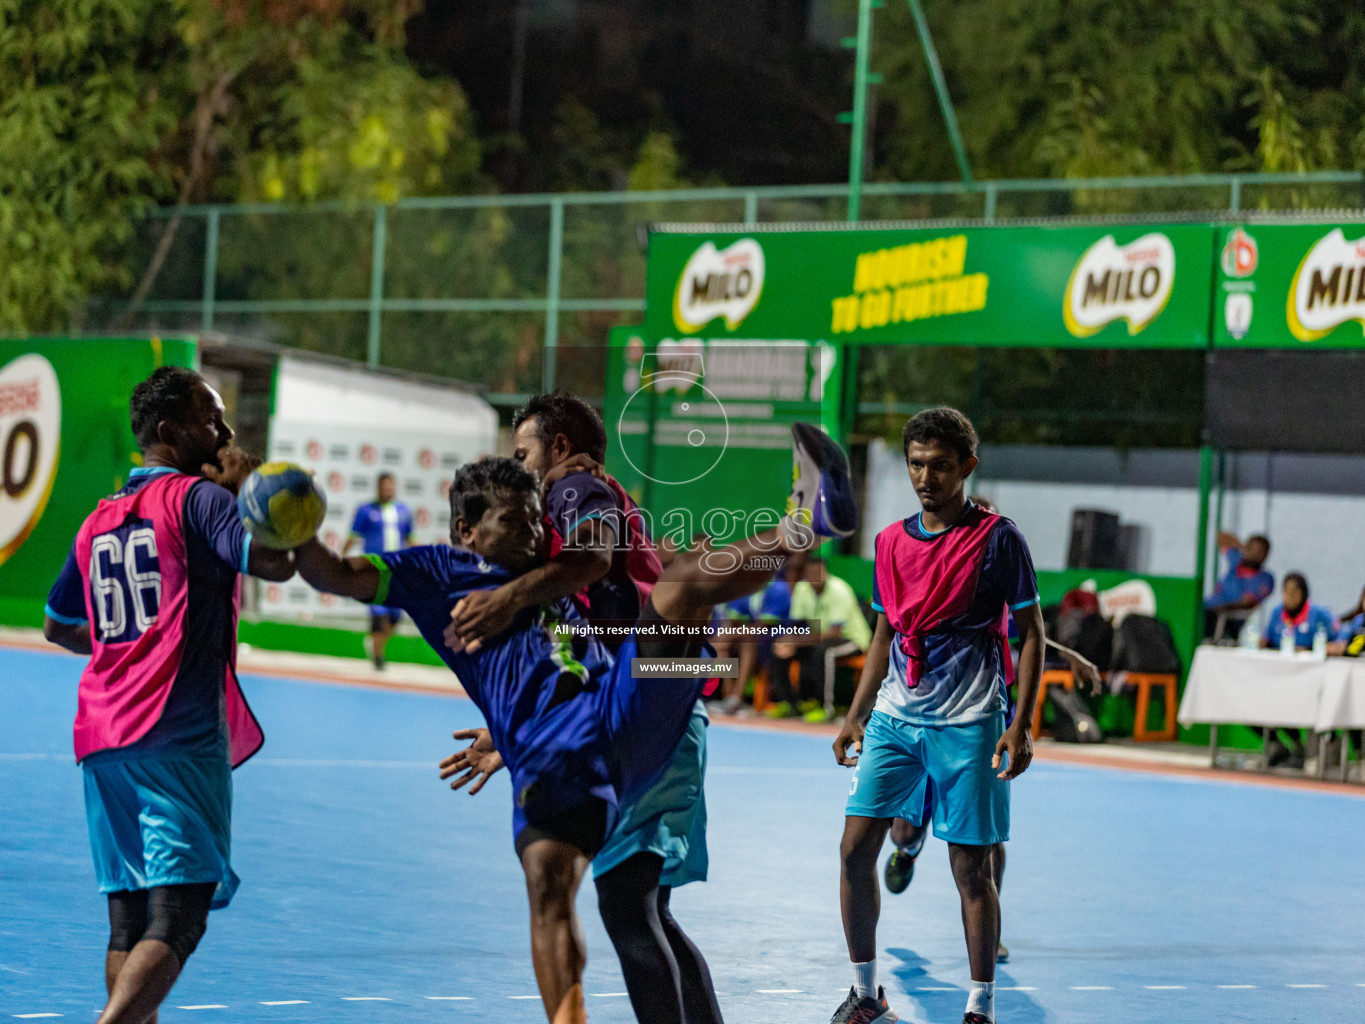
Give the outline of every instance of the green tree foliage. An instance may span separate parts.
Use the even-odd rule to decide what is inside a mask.
[[[923,0],[971,161],[979,177],[1074,177],[1127,174],[1207,172],[1226,169],[1285,170],[1333,167],[1361,157],[1365,109],[1365,8],[1346,0],[957,0]],[[950,179],[957,175],[922,52],[904,0],[892,0],[877,16],[875,68],[883,74],[878,162],[884,174],[901,179]]]
[[[133,288],[131,308],[151,293],[177,248],[180,218],[156,221],[151,246],[133,246],[131,259],[117,259],[140,211],[153,202],[329,199],[390,202],[403,195],[444,193],[480,187],[478,146],[468,105],[457,82],[422,78],[403,55],[404,26],[417,7],[416,0],[0,0],[0,140],[7,157],[0,169],[0,327],[10,331],[50,331],[69,326],[84,295]],[[311,252],[276,252],[295,279],[277,287],[313,295],[329,276],[329,240],[304,231]],[[344,229],[331,245],[355,245],[354,232]],[[257,298],[259,285],[239,282],[242,294]],[[359,272],[368,285],[368,251]]]
[[[157,147],[177,123],[175,106],[160,87],[156,53],[176,44],[173,11],[158,0],[0,0],[0,191],[0,328],[18,332],[51,330],[64,325],[71,309],[92,290],[113,285],[123,271],[107,259],[111,250],[131,236],[131,215],[152,202],[172,196],[169,170],[156,160]]]

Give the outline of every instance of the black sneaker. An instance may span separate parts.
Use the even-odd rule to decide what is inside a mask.
[[[964,1013],[963,1024],[995,1024],[986,1015],[973,1012]]]
[[[998,941],[997,948],[997,955],[996,959],[997,963],[1009,963],[1010,951],[1003,943]]]
[[[876,1000],[866,996],[859,1000],[855,988],[851,987],[848,997],[831,1018],[830,1024],[890,1024],[899,1020],[895,1012],[890,1008],[884,995],[884,989],[879,986]]]
[[[916,857],[896,847],[886,862],[884,873],[884,878],[887,890],[893,894],[899,894],[905,891],[913,878],[915,866]]]

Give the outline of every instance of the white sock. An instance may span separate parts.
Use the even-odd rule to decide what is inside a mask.
[[[855,992],[859,998],[877,998],[876,960],[874,959],[863,963],[853,963],[855,979],[854,984]]]
[[[984,1015],[993,1024],[995,1020],[994,1005],[994,982],[982,982],[971,980],[966,1012]]]

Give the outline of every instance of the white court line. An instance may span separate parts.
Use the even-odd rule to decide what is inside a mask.
[[[427,996],[426,999],[434,1001],[472,1001],[474,997],[458,996]]]
[[[262,1001],[259,1005],[274,1006],[301,1005],[309,1003],[309,1001],[303,1000],[282,1000],[278,1001]]]
[[[1036,987],[1030,986],[997,986],[996,991],[1011,991],[1028,992],[1037,991]]]
[[[542,998],[538,995],[519,995],[517,996],[510,996],[507,998],[514,1000],[532,1000]]]
[[[1070,986],[1071,990],[1076,991],[1113,991],[1112,986],[1100,986]]]
[[[625,997],[629,994],[625,992],[609,992],[607,993],[593,993],[592,996],[596,998],[608,998]]]
[[[1323,988],[1328,987],[1324,984],[1291,984],[1293,983],[1287,985],[1287,987],[1297,989],[1310,989]]]
[[[756,990],[757,994],[800,994],[803,990],[785,988],[783,989],[762,989]]]
[[[63,1016],[62,1014],[50,1012],[38,1012],[40,1013],[18,1014],[14,1014],[11,1016],[21,1019],[50,1018]]]
[[[374,997],[367,996],[363,997],[340,997],[345,1001],[393,1001],[388,997]]]
[[[196,1005],[179,1006],[178,1008],[184,1010],[198,1010],[215,1009],[228,1008],[226,1004],[202,1004]]]
[[[1235,985],[1222,985],[1216,986],[1220,989],[1228,990],[1249,989],[1254,989],[1258,986],[1250,984],[1237,984]]]
[[[1145,985],[1144,988],[1148,990],[1162,991],[1185,990],[1187,986],[1181,985]]]

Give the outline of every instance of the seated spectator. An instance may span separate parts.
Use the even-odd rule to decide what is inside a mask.
[[[1213,591],[1205,600],[1205,636],[1213,636],[1219,616],[1223,614],[1242,615],[1251,611],[1272,593],[1274,586],[1274,576],[1263,567],[1270,550],[1270,541],[1262,535],[1251,535],[1244,543],[1231,533],[1219,532],[1217,540],[1219,551],[1226,559],[1226,569]]]
[[[1261,647],[1279,649],[1286,634],[1292,634],[1296,649],[1310,649],[1319,630],[1324,630],[1329,637],[1334,637],[1338,631],[1336,619],[1327,609],[1310,601],[1308,582],[1300,572],[1286,574],[1282,586],[1282,602],[1272,610],[1261,640]],[[1266,747],[1266,765],[1271,768],[1285,763],[1294,768],[1303,768],[1306,753],[1301,729],[1287,727],[1281,730],[1272,728]],[[1281,731],[1289,740],[1289,747],[1285,746],[1280,739]]]
[[[714,612],[717,631],[714,643],[717,658],[739,658],[739,673],[737,678],[722,679],[719,712],[729,715],[738,714],[744,707],[744,690],[758,663],[760,653],[767,653],[767,645],[750,637],[744,637],[733,631],[727,631],[727,624],[746,622],[778,623],[787,619],[790,613],[792,577],[801,571],[796,556],[790,556],[768,586],[752,595],[717,607]]]
[[[1305,577],[1300,572],[1286,574],[1282,587],[1282,603],[1273,608],[1263,632],[1261,647],[1279,649],[1286,631],[1292,631],[1296,649],[1310,649],[1319,630],[1324,630],[1329,638],[1335,638],[1340,628],[1335,617],[1327,608],[1309,601],[1309,588]]]
[[[828,711],[823,705],[828,680],[838,658],[867,651],[871,641],[871,630],[852,587],[844,580],[829,573],[822,559],[811,557],[806,562],[803,578],[792,587],[790,617],[793,621],[808,621],[812,629],[812,636],[799,642],[779,641],[773,644],[769,672],[770,686],[779,703],[768,712],[771,717],[788,717],[803,713],[808,721],[825,721]],[[794,688],[790,680],[790,665],[799,662],[798,683]]]

